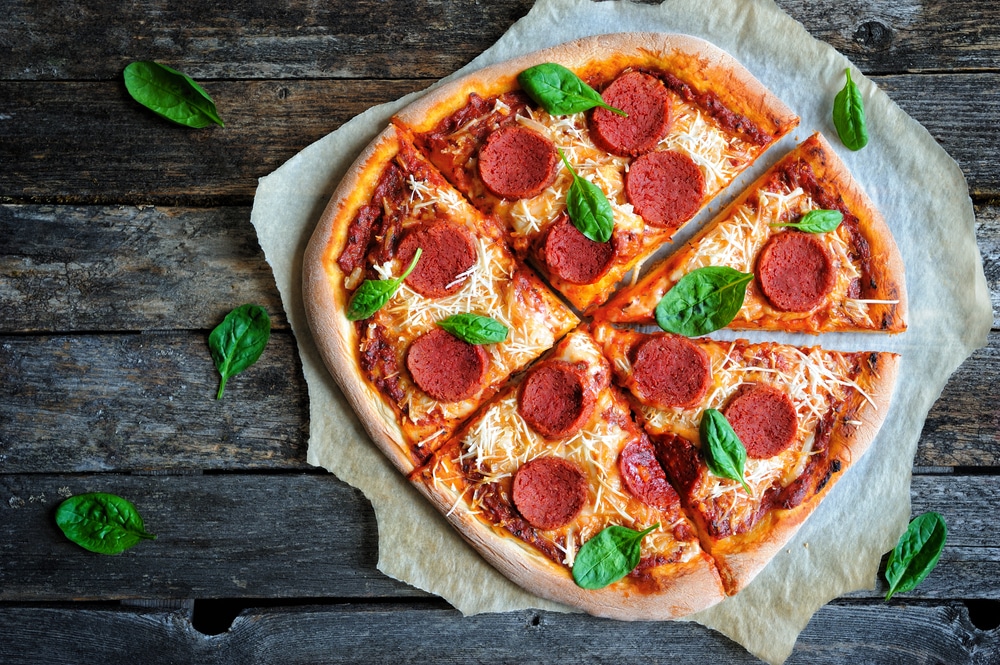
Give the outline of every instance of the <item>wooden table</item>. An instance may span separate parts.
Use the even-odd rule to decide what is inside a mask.
[[[0,663],[344,662],[758,662],[738,645],[694,623],[623,623],[537,611],[463,618],[443,601],[379,574],[376,568],[377,528],[371,507],[357,491],[305,462],[309,405],[294,340],[248,217],[258,178],[368,107],[422,88],[473,59],[530,9],[531,0],[468,3],[356,0],[274,3],[60,2],[12,0],[0,24],[0,635]],[[1000,661],[1000,531],[995,527],[1000,501],[1000,332],[995,326],[988,343],[956,372],[926,420],[914,464],[913,512],[943,512],[951,534],[938,568],[917,590],[883,602],[884,585],[835,600],[819,611],[803,632],[789,663],[983,663]],[[978,237],[995,306],[1000,298],[1000,183],[997,130],[1000,121],[1000,4],[978,0],[876,0],[869,2],[778,0],[813,35],[834,45],[926,127],[963,168],[976,208]],[[89,491],[110,491],[133,499],[159,539],[112,558],[90,554],[67,541],[53,523],[54,508],[64,497]],[[126,63],[151,58],[180,68],[206,85],[226,121],[226,129],[187,130],[162,121],[127,98],[121,74]],[[218,381],[206,345],[207,334],[230,308],[255,301],[270,310],[275,330],[261,362],[229,383],[224,400],[213,400]]]

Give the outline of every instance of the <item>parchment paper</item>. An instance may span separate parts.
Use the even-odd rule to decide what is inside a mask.
[[[838,142],[831,118],[832,103],[850,63],[833,48],[816,40],[770,0],[670,0],[659,6],[584,0],[541,0],[493,46],[456,75],[518,55],[583,36],[618,31],[680,32],[702,37],[727,50],[802,117],[799,129],[770,151],[716,202],[715,211],[794,145],[818,129],[826,135],[887,220],[906,263],[911,327],[903,335],[741,336],[852,350],[887,350],[902,353],[901,373],[888,418],[868,455],[848,471],[796,537],[745,591],[690,618],[723,633],[762,659],[777,664],[789,656],[797,636],[816,610],[831,599],[853,590],[874,587],[880,556],[892,547],[910,517],[909,486],[913,457],[924,419],[952,371],[974,350],[984,345],[993,317],[974,231],[974,213],[962,172],[927,132],[854,68],[851,73],[864,95],[871,141],[865,149],[853,154]],[[388,575],[443,597],[465,614],[530,608],[567,609],[527,594],[482,561],[374,447],[321,362],[308,329],[301,300],[301,258],[312,229],[344,171],[394,112],[414,99],[415,94],[393,103],[373,108],[301,152],[259,183],[251,219],[274,275],[299,348],[310,397],[309,463],[324,467],[364,493],[374,507],[379,527],[379,569]]]

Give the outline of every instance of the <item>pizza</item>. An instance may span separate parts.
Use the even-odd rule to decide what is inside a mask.
[[[821,135],[811,137],[780,159],[678,251],[669,241],[798,123],[798,117],[730,56],[703,40],[677,35],[635,33],[584,38],[450,81],[399,112],[348,169],[318,223],[303,258],[303,301],[321,357],[376,445],[488,562],[530,592],[598,615],[624,619],[672,619],[709,607],[744,588],[775,555],[873,440],[888,410],[900,358],[891,353],[834,351],[772,342],[722,341],[705,335],[724,325],[783,333],[858,330],[895,334],[906,329],[904,267],[885,222]],[[676,295],[706,270],[738,275],[737,281],[692,303]],[[662,323],[663,304],[681,301],[686,317],[712,321],[707,331],[681,334]],[[668,256],[637,279],[643,264],[655,253]],[[713,298],[724,290],[728,303],[716,312]]]

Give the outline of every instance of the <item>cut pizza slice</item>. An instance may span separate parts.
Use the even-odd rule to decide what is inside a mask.
[[[601,324],[593,326],[593,334],[612,363],[615,382],[627,391],[636,413],[655,448],[656,457],[671,480],[698,529],[703,546],[716,561],[729,595],[743,589],[789,540],[848,468],[858,461],[870,445],[886,416],[897,373],[898,355],[878,352],[840,352],[771,343],[752,344],[746,341],[716,341],[705,337],[693,339],[667,333],[648,334]],[[735,446],[726,428],[739,440]]]
[[[518,382],[502,392],[410,478],[488,561],[513,581],[539,595],[586,610],[595,615],[626,619],[668,619],[682,616],[717,603],[725,597],[716,567],[701,549],[696,532],[682,510],[678,496],[655,459],[651,443],[634,422],[622,393],[611,384],[611,366],[588,333],[578,330],[567,335],[549,354],[529,369]],[[653,527],[641,540],[636,562],[616,572],[620,579],[595,589],[587,581],[593,565],[598,534],[638,534]]]
[[[906,329],[907,302],[903,262],[887,224],[828,143],[818,132],[796,148],[759,178],[684,247],[655,266],[634,285],[620,290],[593,318],[615,322],[650,323],[657,319],[657,308],[664,296],[685,276],[705,267],[727,267],[753,277],[746,289],[745,299],[729,328],[813,333],[844,331],[900,333]]]
[[[414,132],[417,145],[482,212],[498,215],[509,232],[515,252],[532,260],[549,282],[582,312],[603,302],[622,277],[670,238],[770,146],[796,126],[799,119],[731,56],[703,40],[681,35],[644,33],[596,36],[572,42],[478,71],[440,88],[397,114],[394,121]],[[626,113],[625,117],[605,108],[567,113],[545,107],[521,89],[518,76],[540,63],[557,63],[601,93],[604,103]],[[610,205],[614,229],[607,241],[588,232],[567,201],[580,178],[600,189]],[[566,75],[548,72],[542,86],[560,86],[550,78]]]
[[[392,126],[371,143],[336,190],[311,239],[303,261],[303,297],[312,330],[323,359],[372,438],[401,471],[408,473],[451,435],[457,426],[503,385],[509,375],[530,363],[579,322],[538,277],[511,254],[497,225],[470,205]],[[481,335],[484,329],[503,336]],[[449,319],[451,332],[440,326]]]

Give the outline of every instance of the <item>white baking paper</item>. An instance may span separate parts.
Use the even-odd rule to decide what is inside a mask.
[[[494,45],[456,75],[575,38],[609,32],[651,31],[676,32],[702,37],[732,54],[802,117],[799,129],[771,150],[711,207],[714,212],[765,168],[814,131],[823,131],[887,220],[906,264],[911,328],[903,335],[745,336],[849,350],[889,350],[902,354],[901,374],[886,423],[868,454],[847,472],[795,538],[744,592],[690,618],[724,633],[767,662],[780,663],[791,653],[796,637],[817,609],[836,596],[858,589],[873,588],[881,556],[892,547],[910,517],[909,484],[914,453],[925,416],[953,370],[974,350],[984,345],[993,317],[974,231],[974,212],[962,172],[927,132],[854,67],[851,74],[863,93],[872,142],[860,152],[850,152],[838,142],[831,118],[832,105],[850,63],[833,48],[815,39],[770,0],[669,0],[658,6],[584,0],[541,0]],[[251,219],[274,275],[299,348],[310,397],[309,463],[324,467],[364,493],[374,506],[379,528],[379,569],[388,575],[445,598],[465,614],[530,608],[567,609],[524,592],[482,561],[374,447],[324,367],[309,333],[301,298],[301,257],[313,228],[338,181],[363,147],[385,126],[390,115],[416,97],[412,96],[371,109],[305,149],[259,183]]]

